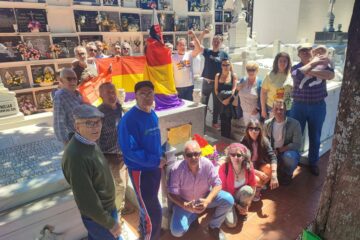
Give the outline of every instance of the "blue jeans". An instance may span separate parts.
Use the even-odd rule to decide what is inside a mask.
[[[300,160],[300,153],[297,151],[293,150],[289,150],[282,153],[278,155],[279,163],[279,171],[288,175],[288,176],[292,176],[294,171],[298,165],[298,164]]]
[[[291,117],[299,121],[303,134],[306,123],[308,124],[309,146],[308,157],[310,166],[316,166],[319,159],[319,154],[321,134],[323,124],[325,119],[326,113],[326,104],[324,100],[316,103],[307,103],[295,101],[293,103],[291,111]]]
[[[194,85],[191,86],[178,88],[176,88],[176,89],[178,93],[178,96],[179,98],[191,101],[193,101],[193,93]]]
[[[109,230],[105,228],[91,219],[83,215],[81,215],[82,220],[86,229],[87,229],[88,233],[88,240],[96,240],[100,239],[107,240],[122,240],[122,237],[120,236],[117,238],[114,237]],[[117,222],[118,222],[118,216],[117,209],[114,209],[111,213],[112,218]]]
[[[234,203],[234,199],[232,195],[225,191],[221,190],[212,202],[208,206],[208,208],[216,208],[213,216],[209,224],[209,227],[214,228],[219,228],[225,219],[226,214],[230,211]],[[171,220],[170,226],[171,234],[176,237],[180,237],[184,235],[188,230],[192,222],[198,218],[198,214],[189,212],[185,210],[179,206],[174,204],[173,210],[173,214]]]

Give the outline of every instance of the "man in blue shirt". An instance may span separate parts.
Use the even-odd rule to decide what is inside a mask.
[[[140,208],[140,224],[139,228],[142,239],[156,240],[160,239],[160,235],[162,215],[162,211],[158,197],[161,175],[161,169],[166,162],[162,159],[161,138],[157,114],[152,110],[152,106],[154,99],[154,86],[149,80],[136,83],[135,88],[136,105],[125,114],[118,127],[118,141],[122,150],[125,163],[128,169],[130,178],[136,194]]]

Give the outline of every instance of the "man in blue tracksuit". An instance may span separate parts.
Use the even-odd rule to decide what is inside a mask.
[[[124,115],[118,127],[118,141],[123,153],[124,161],[128,169],[130,178],[132,182],[138,201],[140,208],[140,224],[139,228],[142,240],[159,240],[160,236],[162,213],[160,203],[158,197],[158,192],[160,184],[161,174],[161,169],[166,162],[162,159],[161,138],[158,123],[158,118],[156,114],[152,109],[152,105],[154,100],[154,85],[149,81],[142,81],[135,84],[135,95],[137,104]]]

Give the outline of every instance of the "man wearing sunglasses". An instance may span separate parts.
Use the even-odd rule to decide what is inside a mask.
[[[103,113],[91,105],[84,104],[75,107],[73,116],[75,120],[75,125],[76,132],[65,149],[62,161],[62,168],[65,178],[70,185],[73,193],[75,201],[79,209],[83,223],[88,232],[88,239],[102,239],[121,240],[121,227],[118,220],[117,211],[115,204],[115,187],[111,172],[104,155],[96,142],[99,138],[101,133]]]
[[[76,59],[72,62],[72,68],[76,74],[79,84],[81,81],[82,75],[84,71],[88,72],[89,73],[93,76],[97,76],[98,75],[96,66],[94,61],[88,58],[88,56],[86,48],[82,46],[77,46],[74,50],[75,55]]]
[[[209,233],[216,239],[226,239],[220,228],[228,212],[234,204],[234,200],[230,193],[221,190],[221,181],[215,168],[211,161],[201,156],[201,150],[199,144],[195,141],[189,141],[185,143],[184,152],[184,160],[179,162],[170,171],[168,186],[169,197],[174,204],[173,209],[173,214],[170,225],[171,234],[176,237],[181,237],[187,232],[191,224],[198,225],[198,215],[208,208],[215,208],[215,212],[209,224]]]
[[[264,128],[266,135],[269,139],[272,147],[273,148],[278,159],[278,175],[280,184],[287,185],[291,183],[294,170],[295,170],[300,160],[300,153],[299,153],[302,143],[302,136],[300,123],[296,120],[290,117],[286,117],[286,105],[284,101],[280,100],[275,100],[272,111],[274,118],[268,119],[265,123]]]
[[[74,71],[70,68],[63,68],[60,73],[60,81],[62,88],[55,92],[54,101],[54,109],[53,113],[54,119],[53,125],[55,134],[57,139],[65,145],[71,139],[69,135],[75,132],[74,123],[73,112],[74,108],[83,103],[80,93],[76,91],[78,79]]]

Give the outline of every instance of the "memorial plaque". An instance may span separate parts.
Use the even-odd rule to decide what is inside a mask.
[[[152,14],[151,16],[151,14],[141,14],[141,31],[146,32],[144,31],[148,31],[151,27]]]
[[[194,31],[200,31],[201,29],[201,27],[200,16],[189,16],[188,21],[188,29],[190,29]]]
[[[223,25],[221,24],[217,25],[215,25],[215,34],[222,34],[223,32]]]
[[[47,32],[47,23],[48,25],[46,11],[45,9],[15,9],[16,16],[18,28],[19,33],[20,32]]]
[[[223,12],[221,11],[215,11],[215,22],[223,22]]]
[[[158,8],[158,0],[140,0],[140,8],[145,9],[152,9],[151,5],[153,4],[151,3],[155,3],[156,7],[157,10]]]
[[[39,91],[35,92],[35,96],[37,104],[37,109],[40,110],[46,110],[52,109],[53,105],[52,92],[52,90],[46,90],[42,91]]]
[[[121,13],[121,31],[128,32],[136,32],[140,31],[140,18],[139,14],[127,13]]]
[[[16,94],[17,102],[18,102],[19,110],[25,115],[30,115],[36,113],[37,113],[37,109],[35,103],[32,92],[28,92],[30,93],[26,93]]]
[[[75,20],[77,25],[77,31],[90,32],[99,32],[99,26],[97,22],[98,20],[98,12],[94,11],[74,11]]]
[[[57,49],[56,56],[56,58],[68,58],[75,57],[74,50],[75,47],[79,45],[79,41],[78,37],[54,37],[52,38],[53,44],[53,48]]]
[[[5,37],[0,37],[0,62],[4,62],[19,61],[23,60],[23,59],[20,53],[17,48],[17,46],[21,40],[21,38],[16,36],[3,36]]]
[[[202,29],[207,28],[211,28],[212,22],[212,16],[207,15],[203,15],[202,18]]]
[[[31,71],[33,79],[33,85],[34,87],[45,86],[50,86],[54,84],[56,79],[55,72],[55,68],[53,64],[49,64],[45,65],[35,65],[31,66]]]
[[[31,49],[35,49],[39,51],[40,55],[38,59],[52,59],[53,57],[52,53],[50,50],[50,40],[49,36],[24,36],[23,39],[27,46]],[[31,60],[38,60],[36,59],[28,59]]]
[[[180,17],[178,17],[178,19],[174,21],[176,22],[175,31],[187,31],[188,29],[188,17],[184,16]]]
[[[230,11],[224,11],[224,16],[223,14],[224,22],[228,22],[231,23],[232,19],[232,15]]]
[[[101,18],[101,24],[100,24],[102,32],[116,32],[120,31],[120,16],[118,12],[100,12]]]
[[[0,71],[0,76],[5,87],[9,89],[10,90],[16,90],[30,87],[27,71],[26,67],[12,67],[10,68],[1,68]]]
[[[103,0],[103,5],[108,6],[119,6],[119,1],[117,0]]]
[[[1,8],[0,11],[0,32],[6,33],[7,32],[15,32],[14,26],[16,23],[14,12],[14,10],[10,8]]]
[[[74,4],[87,5],[96,5],[94,6],[100,5],[100,0],[74,0],[73,2]]]
[[[173,35],[163,35],[164,44],[165,43],[170,43],[174,45],[175,45],[174,42],[174,40]]]
[[[103,39],[102,35],[81,35],[80,38],[80,44],[84,46],[86,45],[86,43],[90,42],[94,42],[98,40],[101,41],[103,41]]]
[[[174,15],[172,14],[168,14],[160,13],[159,15],[158,13],[159,24],[160,22],[161,30],[164,32],[170,32],[174,31]]]

